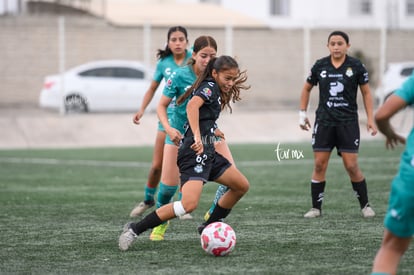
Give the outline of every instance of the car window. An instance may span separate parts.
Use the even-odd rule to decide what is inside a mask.
[[[81,76],[86,77],[114,77],[115,74],[114,69],[115,68],[107,67],[105,68],[100,68],[87,70],[78,74]]]
[[[114,76],[120,78],[130,78],[139,79],[143,79],[145,78],[145,74],[143,71],[131,68],[123,67],[116,67],[118,68],[114,68]]]
[[[414,67],[410,67],[402,69],[401,74],[400,72],[401,76],[406,76],[404,77],[409,76],[413,73],[413,71]]]
[[[82,72],[78,75],[85,77],[104,77],[119,78],[123,78],[144,79],[145,77],[145,72],[137,69],[125,67],[105,67],[103,68],[99,68],[87,70],[83,72]]]

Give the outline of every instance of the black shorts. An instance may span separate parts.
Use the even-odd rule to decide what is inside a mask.
[[[178,152],[177,164],[179,168],[180,174],[181,186],[185,184],[188,180],[200,180],[205,183],[208,181],[214,181],[224,173],[231,165],[229,161],[219,153],[215,152],[214,145],[210,146],[205,146],[204,153],[200,155],[196,155],[194,151],[183,143]]]
[[[360,131],[358,122],[355,122],[344,125],[334,126],[327,126],[321,125],[316,122],[313,129],[312,140],[312,146],[314,152],[331,152],[335,146],[337,149],[338,153],[344,152],[349,153],[358,153],[360,141]]]

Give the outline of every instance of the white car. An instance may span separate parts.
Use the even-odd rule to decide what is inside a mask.
[[[70,69],[63,74],[51,75],[45,77],[43,88],[40,94],[39,103],[41,107],[57,109],[63,108],[65,112],[90,112],[113,111],[136,111],[139,109],[145,93],[150,85],[152,79],[153,73],[151,69],[139,62],[124,60],[102,60],[88,63]],[[164,86],[164,80],[160,85],[157,91],[147,109],[149,111],[155,111]]]
[[[414,67],[414,61],[406,61],[408,62],[393,63],[389,63],[387,67],[386,71],[380,80],[380,84],[376,90],[375,95],[377,106],[379,106],[383,104],[387,98],[399,88],[400,88],[403,82],[413,73]]]

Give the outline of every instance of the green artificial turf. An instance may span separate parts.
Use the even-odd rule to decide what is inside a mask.
[[[236,231],[237,243],[234,252],[227,257],[217,258],[208,255],[201,249],[199,237],[196,228],[213,199],[217,184],[206,183],[199,207],[193,214],[195,220],[183,221],[176,219],[172,221],[163,242],[152,242],[148,239],[150,231],[144,232],[127,252],[119,251],[117,241],[124,224],[131,220],[128,215],[135,204],[143,199],[143,190],[151,160],[152,147],[118,148],[0,150],[0,274],[7,274],[364,274],[369,274],[374,257],[382,239],[383,219],[386,210],[390,183],[398,168],[399,156],[403,148],[392,151],[385,150],[382,142],[366,142],[361,145],[359,162],[368,184],[370,203],[378,215],[371,219],[363,219],[348,177],[338,156],[332,153],[327,175],[323,216],[315,219],[304,219],[303,215],[311,206],[309,183],[313,165],[313,157],[309,144],[254,144],[232,145],[231,149],[238,168],[247,176],[251,185],[249,192],[236,206],[226,220]],[[412,274],[414,265],[413,249],[411,247],[400,264],[399,274]]]

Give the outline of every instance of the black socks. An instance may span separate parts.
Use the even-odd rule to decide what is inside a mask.
[[[137,223],[133,223],[131,226],[132,230],[138,235],[147,230],[151,228],[153,228],[163,223],[156,213],[156,211],[153,211],[142,219],[142,220]]]
[[[318,182],[312,181],[311,184],[311,189],[312,203],[312,207],[317,209],[321,210],[321,208],[324,196],[324,191],[326,183],[326,181]]]
[[[353,189],[355,192],[355,194],[359,201],[361,209],[368,205],[369,206],[368,202],[367,187],[365,179],[364,179],[360,182],[351,182],[352,184]]]

